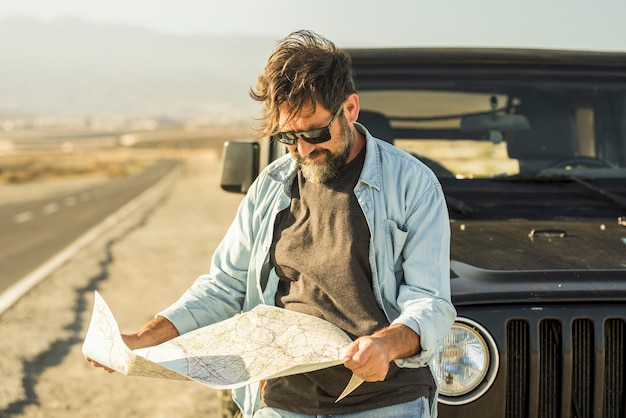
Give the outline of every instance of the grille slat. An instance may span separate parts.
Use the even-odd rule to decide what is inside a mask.
[[[626,375],[625,330],[626,327],[624,321],[617,319],[611,319],[605,322],[605,377],[604,386],[605,386],[603,403],[604,405],[604,413],[603,418],[617,418],[626,416],[625,373]]]
[[[508,321],[506,328],[507,357],[506,368],[507,375],[506,418],[524,418],[536,416],[540,418],[626,418],[626,322],[622,319],[611,318],[597,323],[590,319],[580,318],[569,321],[551,318],[541,318],[535,321],[519,319]],[[536,382],[539,387],[533,387]]]
[[[571,416],[579,418],[591,418],[593,415],[593,399],[594,355],[595,348],[594,337],[594,330],[592,321],[585,319],[574,320],[572,327],[572,349],[573,355],[571,397]]]
[[[529,338],[529,330],[528,323],[524,321],[510,321],[507,325],[507,353],[508,357],[507,366],[507,398],[506,403],[507,413],[506,417],[524,417],[528,416],[528,399],[529,371],[527,366],[530,361]]]
[[[538,418],[554,418],[560,416],[560,403],[562,364],[562,341],[561,324],[555,320],[544,320],[540,322],[540,335],[539,372],[540,376],[539,395]]]

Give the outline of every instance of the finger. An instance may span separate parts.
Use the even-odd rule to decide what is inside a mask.
[[[372,356],[376,353],[373,349],[374,348],[369,338],[365,337],[356,340],[351,347],[353,350],[351,353],[350,361],[347,362],[350,366],[351,369],[357,369],[365,366],[371,360]]]
[[[380,381],[384,380],[384,376],[379,372],[375,370],[368,370],[370,371],[365,371],[355,372],[355,374],[365,381],[369,382],[373,382]]]
[[[347,348],[343,358],[344,362],[351,360],[354,355],[358,352],[359,348],[358,343],[354,340]]]
[[[93,367],[100,368],[101,368],[108,373],[113,373],[116,371],[115,370],[105,366],[86,356],[85,357],[85,358],[89,364],[90,363]]]

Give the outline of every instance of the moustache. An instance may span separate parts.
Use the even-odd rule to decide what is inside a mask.
[[[322,155],[326,155],[324,156],[329,157],[333,154],[328,150],[326,149],[316,149],[312,151],[312,152],[305,156],[302,156],[299,152],[295,151],[298,157],[301,161],[309,161],[313,160]]]

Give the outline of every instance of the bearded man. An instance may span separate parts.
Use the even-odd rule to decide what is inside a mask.
[[[122,336],[131,349],[155,345],[195,329],[218,322],[265,303],[322,318],[344,330],[353,340],[346,353],[345,364],[312,372],[272,379],[263,385],[255,384],[234,391],[235,399],[246,417],[430,417],[436,414],[436,384],[428,364],[452,325],[456,312],[450,300],[449,275],[449,221],[444,195],[436,176],[416,158],[374,137],[358,121],[360,106],[348,54],[323,37],[309,31],[297,31],[279,42],[250,93],[252,98],[265,104],[260,136],[284,143],[289,152],[265,168],[244,197],[235,219],[213,257],[210,272],[199,277],[182,297],[139,331]],[[354,373],[366,382],[339,402],[335,402]]]

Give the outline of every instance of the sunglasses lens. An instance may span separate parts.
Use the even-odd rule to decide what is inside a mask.
[[[329,129],[325,128],[312,131],[305,132],[309,135],[303,135],[302,138],[306,141],[312,144],[319,144],[328,141],[331,137]]]
[[[321,128],[298,132],[279,132],[271,136],[271,138],[287,145],[294,145],[297,143],[298,137],[311,144],[318,144],[323,143],[331,139],[330,128],[337,114],[337,113],[328,126]]]
[[[287,145],[296,145],[299,138],[311,144],[318,144],[326,142],[331,139],[330,128],[343,109],[343,104],[336,112],[329,123],[326,127],[299,132],[279,132],[269,137],[273,140],[276,140]]]
[[[271,140],[272,139],[287,145],[292,145],[296,144],[297,140],[297,136],[296,136],[292,133],[286,133],[280,132],[276,134],[271,136]]]
[[[301,138],[305,141],[311,144],[318,144],[326,142],[331,139],[330,131],[326,128],[323,128],[314,130],[296,133],[290,132],[280,132],[275,134],[271,136],[272,139],[280,142],[287,145],[294,145],[297,143],[297,139]]]

